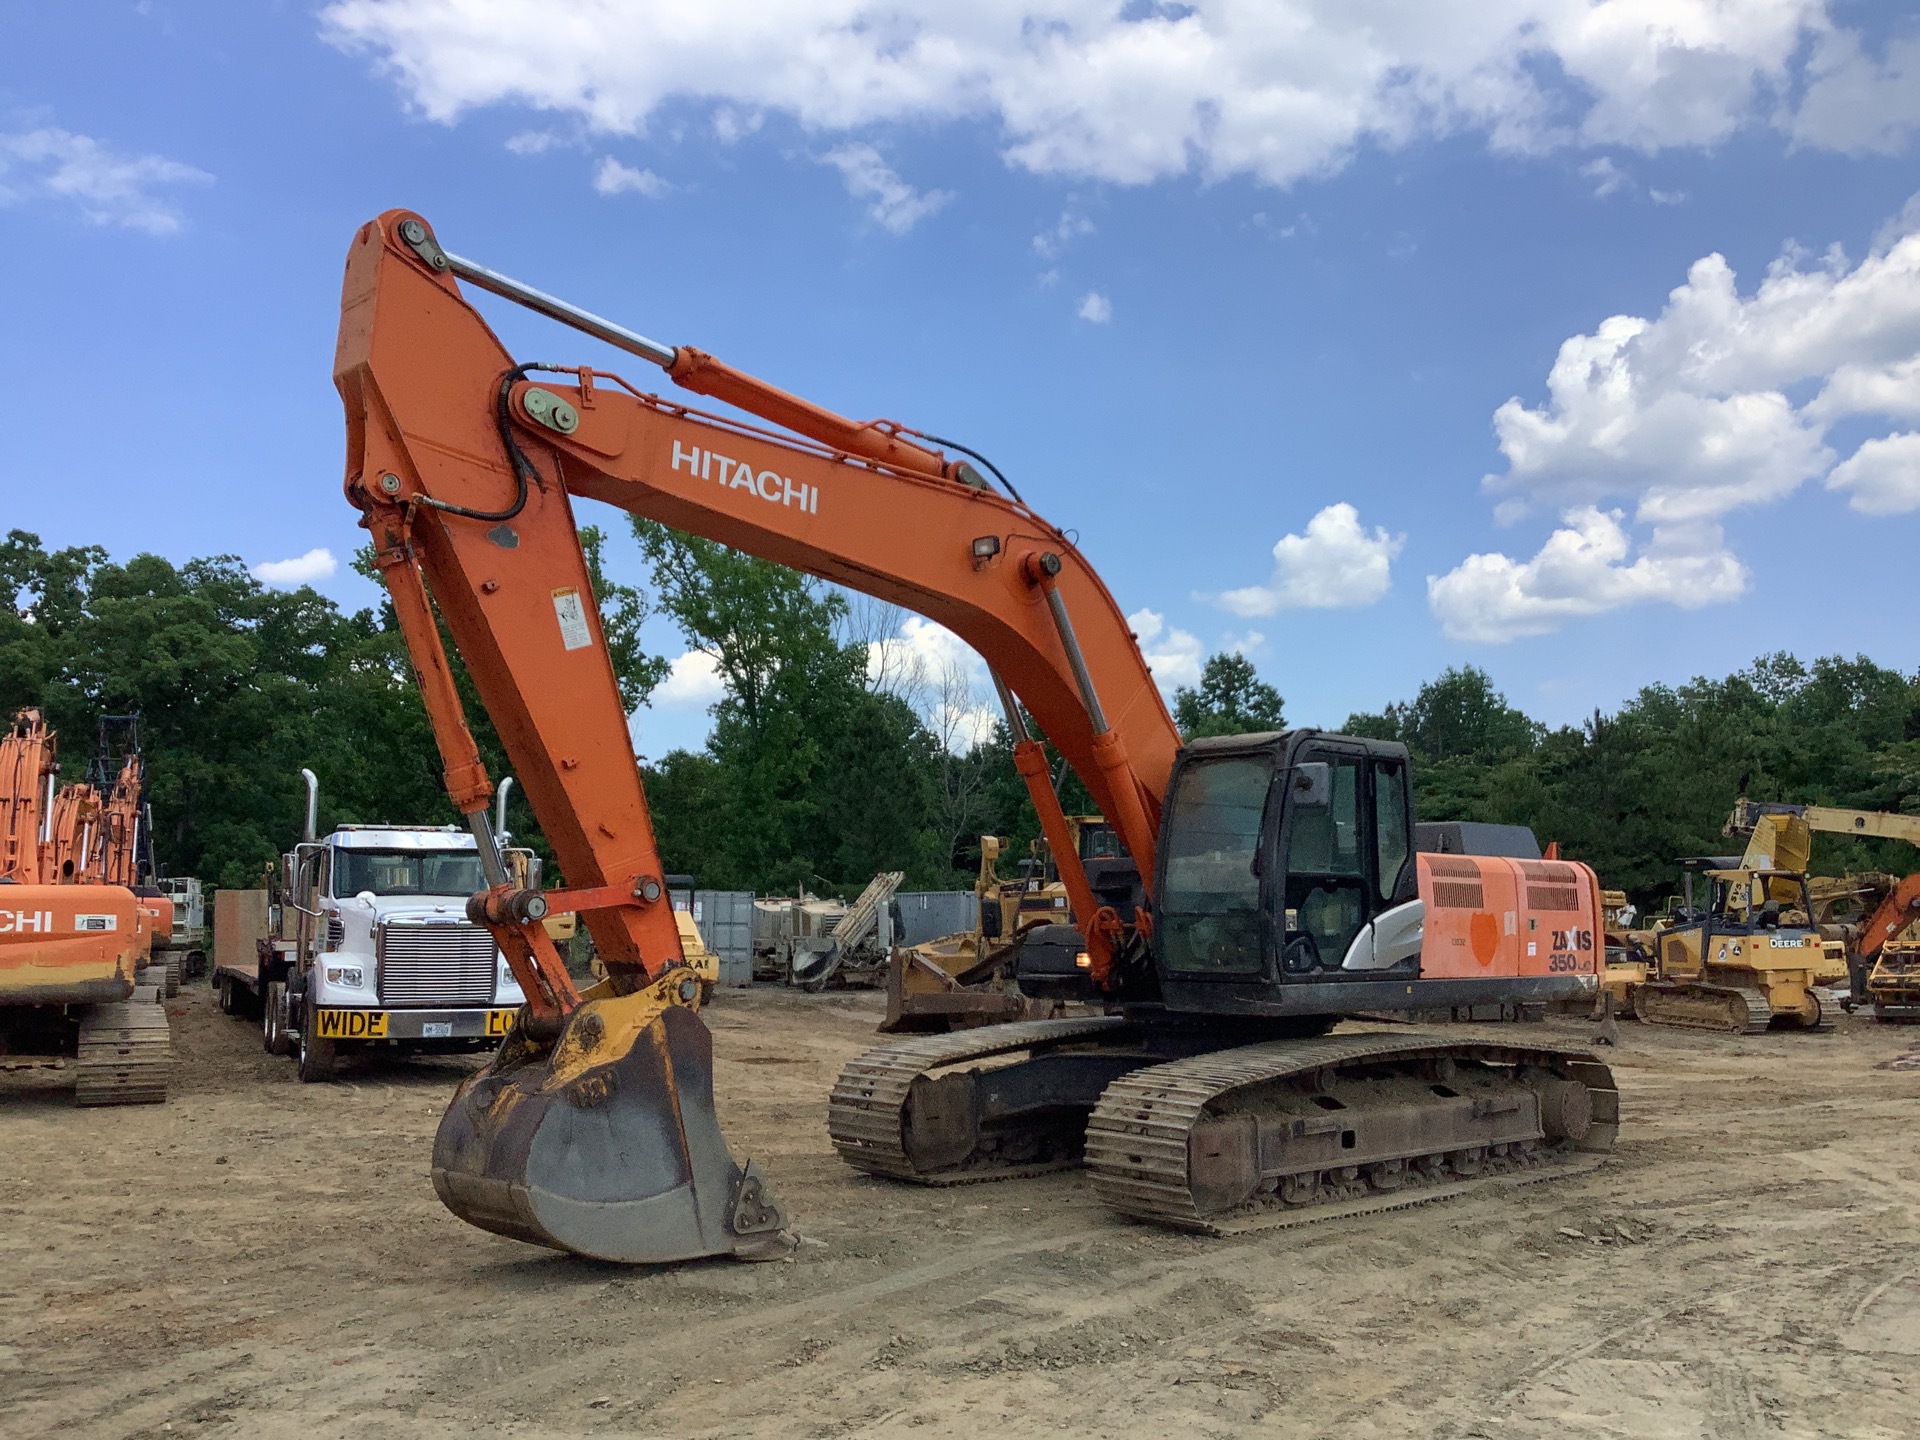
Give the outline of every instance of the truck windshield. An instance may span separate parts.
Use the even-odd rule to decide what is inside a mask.
[[[477,853],[472,851],[384,850],[338,849],[333,870],[333,892],[338,897],[349,897],[366,891],[378,896],[467,896],[486,888]]]
[[[1178,970],[1253,972],[1262,966],[1261,878],[1256,864],[1272,770],[1265,757],[1230,757],[1190,764],[1182,769],[1168,808],[1164,842],[1165,880],[1158,906],[1158,929],[1166,964]]]

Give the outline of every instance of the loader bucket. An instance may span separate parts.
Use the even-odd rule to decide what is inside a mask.
[[[489,1068],[463,1083],[440,1124],[434,1147],[432,1180],[443,1203],[462,1219],[491,1232],[593,1258],[630,1263],[671,1262],[724,1254],[754,1260],[786,1254],[785,1217],[753,1165],[734,1162],[713,1105],[711,1035],[697,1013],[681,1005],[647,1006],[643,994],[589,1001],[573,1013],[558,1043],[545,1054],[515,1032]]]

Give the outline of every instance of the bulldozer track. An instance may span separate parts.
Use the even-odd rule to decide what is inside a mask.
[[[1012,1178],[1071,1167],[1076,1161],[1066,1158],[1034,1164],[979,1164],[931,1173],[917,1168],[905,1149],[904,1110],[915,1078],[961,1063],[1025,1051],[1046,1050],[1086,1040],[1122,1038],[1138,1028],[1122,1017],[1095,1017],[1019,1022],[980,1027],[952,1034],[926,1036],[876,1047],[846,1064],[829,1095],[829,1134],[843,1159],[866,1173],[935,1185],[961,1184]]]
[[[1643,1023],[1748,1035],[1765,1033],[1774,1015],[1765,994],[1755,987],[1732,985],[1708,985],[1650,982],[1635,988],[1634,1011]]]
[[[136,999],[93,1006],[80,1023],[76,1093],[78,1104],[91,1107],[165,1102],[172,1061],[169,1027],[164,1007],[155,1000]]]
[[[1592,1126],[1579,1148],[1592,1152],[1610,1149],[1618,1127],[1618,1094],[1609,1069],[1589,1052],[1520,1044],[1464,1043],[1429,1034],[1389,1036],[1376,1033],[1314,1040],[1271,1041],[1143,1068],[1113,1082],[1102,1096],[1088,1123],[1085,1162],[1101,1200],[1122,1213],[1182,1228],[1218,1234],[1276,1223],[1355,1200],[1370,1209],[1398,1209],[1435,1193],[1433,1187],[1480,1175],[1448,1162],[1406,1172],[1412,1194],[1397,1189],[1377,1198],[1367,1195],[1367,1183],[1349,1176],[1305,1187],[1315,1198],[1299,1205],[1272,1191],[1222,1213],[1202,1213],[1190,1183],[1189,1148],[1194,1128],[1222,1098],[1248,1087],[1330,1069],[1448,1059],[1505,1068],[1531,1063],[1585,1083],[1592,1097]],[[1573,1146],[1536,1145],[1512,1148],[1508,1155],[1474,1156],[1474,1165],[1495,1171],[1523,1171],[1573,1158]]]

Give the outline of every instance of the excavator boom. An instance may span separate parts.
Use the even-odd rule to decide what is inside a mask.
[[[530,1001],[519,1035],[449,1113],[436,1149],[436,1185],[455,1211],[505,1233],[612,1258],[665,1259],[762,1247],[774,1214],[747,1168],[734,1164],[712,1118],[706,1030],[695,1018],[654,834],[572,512],[581,495],[898,603],[948,627],[987,658],[1008,697],[1020,764],[1057,854],[1073,855],[1039,741],[1025,734],[1022,706],[1082,777],[1149,878],[1162,797],[1180,739],[1117,603],[1066,535],[896,424],[849,421],[687,348],[665,347],[444,251],[419,216],[393,210],[360,229],[347,259],[335,377],[347,414],[346,492],[370,533],[443,755],[449,794],[476,834],[490,887],[470,911],[491,927]],[[782,430],[647,394],[612,375],[515,363],[461,292],[456,274],[659,364],[682,389],[712,396]],[[489,782],[461,710],[441,625],[463,660],[570,888],[541,896],[510,885],[486,822]],[[609,974],[604,987],[581,997],[538,922],[550,907],[580,912]],[[1103,978],[1124,935],[1119,916],[1098,904],[1076,859],[1064,877]]]
[[[1920,848],[1920,816],[1836,807],[1757,802],[1741,797],[1726,823],[1725,834],[1749,834],[1748,859],[1758,851],[1767,867],[1780,858],[1779,868],[1805,869],[1810,859],[1810,840],[1813,833],[1849,835],[1853,837],[1900,840]],[[1872,961],[1885,945],[1920,917],[1920,871],[1901,879],[1854,934],[1852,949],[1860,961]]]

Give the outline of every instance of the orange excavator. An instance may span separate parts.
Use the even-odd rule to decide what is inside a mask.
[[[171,1058],[167,1024],[156,983],[139,984],[152,940],[152,916],[128,885],[106,878],[112,848],[102,842],[105,809],[95,786],[84,783],[53,790],[58,768],[56,738],[37,709],[18,711],[0,741],[0,1067],[63,1065],[74,1058],[77,1097],[86,1106],[164,1101]]]
[[[448,793],[475,836],[489,888],[471,899],[530,999],[492,1065],[463,1084],[437,1130],[432,1179],[447,1207],[483,1229],[623,1262],[779,1254],[786,1217],[754,1163],[735,1160],[714,1112],[710,1039],[687,968],[573,513],[574,496],[594,499],[909,608],[950,628],[988,661],[1074,917],[1024,947],[1018,981],[1026,994],[1095,1001],[1103,1015],[992,1026],[884,1045],[849,1064],[833,1090],[828,1124],[837,1149],[858,1170],[928,1184],[999,1178],[1084,1162],[1101,1197],[1119,1212],[1216,1232],[1335,1200],[1405,1204],[1401,1190],[1557,1163],[1613,1144],[1619,1101],[1610,1073],[1593,1055],[1510,1033],[1495,1043],[1382,1027],[1329,1036],[1338,1021],[1362,1013],[1592,994],[1601,953],[1600,886],[1575,862],[1416,852],[1410,767],[1403,746],[1306,730],[1182,743],[1122,611],[1079,549],[965,447],[887,421],[850,421],[691,349],[662,345],[447,251],[418,214],[391,210],[359,229],[347,256],[335,377],[347,418],[346,495],[368,531],[441,749]],[[568,884],[546,893],[513,884],[488,823],[489,782],[462,712],[435,610],[465,663]],[[540,312],[661,367],[686,395],[659,397],[595,368],[516,362],[469,303],[460,281]],[[1028,716],[1080,775],[1125,853],[1081,862]],[[606,963],[605,981],[578,992],[540,923],[548,912],[579,913]],[[695,408],[703,394],[752,418]]]
[[[182,954],[167,944],[173,932],[174,904],[153,882],[150,817],[144,801],[145,765],[140,742],[139,718],[135,715],[101,716],[91,778],[98,798],[98,814],[82,882],[118,885],[132,889],[142,914],[147,943],[147,961],[154,962],[167,998],[178,994]]]

